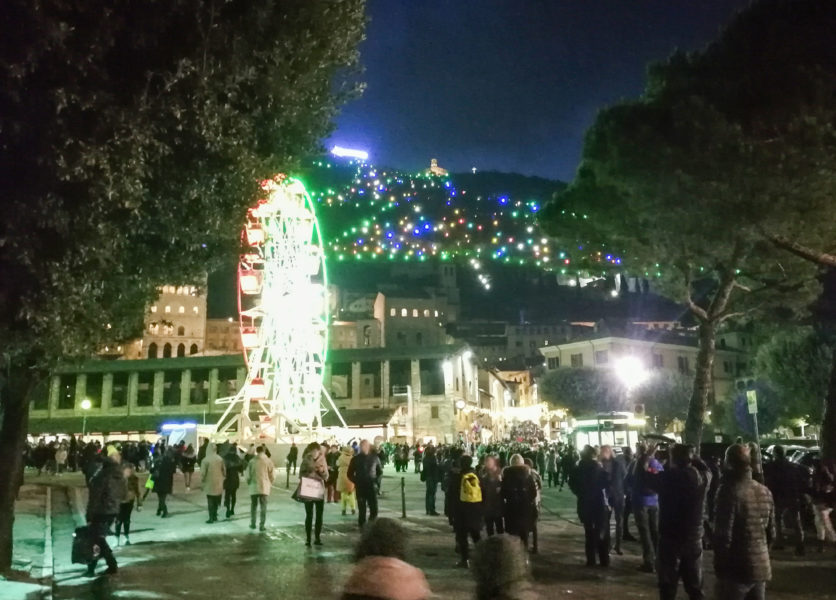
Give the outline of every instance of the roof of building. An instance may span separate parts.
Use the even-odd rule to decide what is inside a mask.
[[[660,344],[698,348],[700,339],[694,334],[658,329],[648,329],[641,327],[615,328],[610,327],[598,331],[594,331],[577,336],[567,341],[556,344],[551,344],[552,347],[563,346],[609,338],[617,338],[654,344]],[[739,350],[728,348],[718,349],[718,351],[739,352]]]
[[[395,406],[390,408],[374,409],[349,409],[341,410],[340,413],[349,427],[370,427],[383,426],[389,423],[397,409]],[[323,417],[323,426],[328,427],[337,427],[342,425],[335,411],[329,410]]]
[[[329,352],[325,363],[344,362],[379,361],[387,360],[435,358],[445,358],[459,353],[467,349],[467,345],[462,343],[437,346],[399,347],[369,347],[345,349],[333,349]]]

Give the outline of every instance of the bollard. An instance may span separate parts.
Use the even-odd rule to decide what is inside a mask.
[[[405,484],[405,477],[401,477],[401,488],[402,518],[406,518],[407,514],[406,513],[406,507]]]
[[[289,489],[290,469],[290,466],[288,463],[286,471],[286,489]]]

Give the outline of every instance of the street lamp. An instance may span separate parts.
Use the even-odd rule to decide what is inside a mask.
[[[87,399],[83,399],[80,405],[83,412],[82,440],[86,434],[86,427],[87,411],[89,411],[92,406],[91,400]]]
[[[624,384],[628,391],[640,385],[648,379],[650,373],[639,359],[633,356],[626,356],[618,359],[614,362],[614,368],[617,378]]]

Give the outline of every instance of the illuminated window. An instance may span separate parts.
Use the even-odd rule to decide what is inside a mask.
[[[185,330],[184,326],[179,326],[177,332],[178,336],[184,336],[185,334]]]
[[[428,309],[424,309],[423,314],[424,317],[430,317],[430,310]]]
[[[152,314],[157,312],[157,307],[156,305],[152,305],[150,310]]]
[[[193,312],[195,315],[199,314],[199,308],[198,306],[194,306],[193,308]]]
[[[150,323],[148,328],[150,333],[156,335],[158,332],[159,327],[157,323]]]
[[[401,316],[403,317],[407,317],[408,315],[408,311],[406,308],[402,308],[401,311]]]
[[[180,305],[178,313],[183,314],[185,313],[185,306]]]
[[[419,316],[419,312],[418,309],[413,309],[412,311],[412,315],[413,317],[417,317]]]
[[[434,311],[434,316],[437,317],[439,316],[439,311],[437,310]]]
[[[164,309],[165,314],[166,313],[170,313],[171,311],[171,307],[168,305],[166,305]]]
[[[391,308],[390,311],[390,316],[395,317],[397,313],[397,311],[395,308]]]

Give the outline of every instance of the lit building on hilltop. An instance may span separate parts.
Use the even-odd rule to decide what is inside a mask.
[[[430,162],[430,166],[428,172],[434,175],[441,176],[446,176],[448,173],[448,171],[438,165],[438,161],[436,158],[432,158]]]
[[[142,345],[147,358],[166,358],[174,356],[182,357],[203,352],[206,332],[206,314],[207,298],[205,293],[199,293],[195,286],[176,286],[166,285],[161,288],[159,297],[148,309],[146,317]]]

